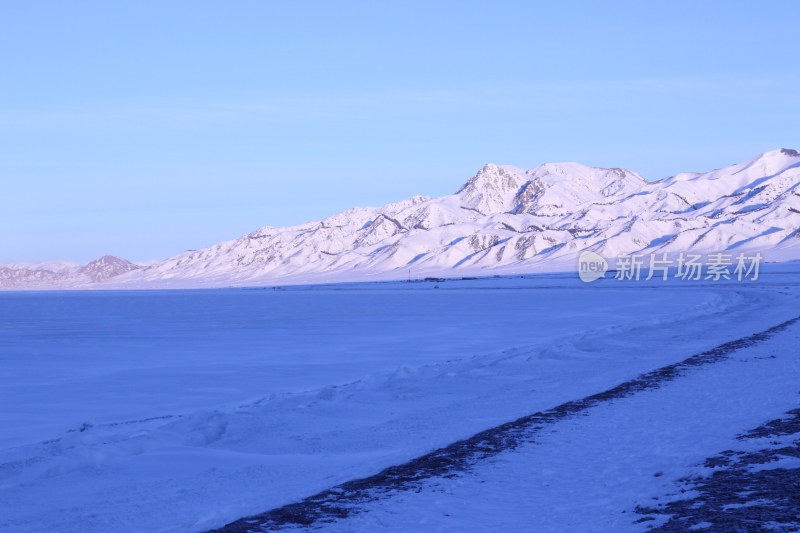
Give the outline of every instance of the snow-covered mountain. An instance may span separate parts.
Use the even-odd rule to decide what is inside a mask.
[[[588,248],[610,259],[634,253],[697,251],[702,253],[762,251],[769,260],[800,259],[800,152],[779,148],[746,162],[705,173],[683,173],[652,183],[630,170],[594,168],[576,163],[549,163],[527,170],[510,166],[486,165],[453,195],[436,198],[418,197],[380,207],[358,207],[316,222],[283,228],[265,227],[244,236],[200,250],[185,252],[141,269],[118,258],[103,258],[104,264],[63,270],[0,268],[0,286],[83,285],[88,282],[98,287],[249,285],[255,283],[399,278],[409,275],[453,275],[501,272],[526,272],[574,268],[579,252]]]
[[[10,264],[0,266],[0,288],[57,287],[79,286],[84,284],[101,282],[128,272],[140,269],[140,266],[118,257],[107,255],[83,265],[66,262],[52,262],[33,264]]]

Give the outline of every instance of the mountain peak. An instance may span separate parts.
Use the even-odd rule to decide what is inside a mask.
[[[783,160],[800,158],[800,153],[796,150],[788,148],[781,148],[777,149],[764,152],[752,159],[751,162],[760,161],[764,161]]]
[[[800,152],[793,149],[781,148],[762,153],[748,162],[728,167],[737,169],[732,175],[752,175],[753,177],[774,175],[779,174],[790,168],[794,167],[800,163]],[[725,174],[728,169],[721,169],[710,174]]]
[[[500,212],[509,210],[514,196],[526,180],[523,174],[512,167],[500,166],[489,162],[458,190],[456,194],[460,199],[463,206],[483,213]]]
[[[79,273],[87,276],[94,282],[105,280],[123,273],[133,271],[142,268],[127,260],[113,255],[104,255],[80,268]]]

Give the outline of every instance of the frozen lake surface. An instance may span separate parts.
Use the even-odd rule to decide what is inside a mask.
[[[45,439],[88,422],[113,422],[179,413],[194,409],[256,399],[272,393],[307,390],[352,381],[371,373],[500,351],[508,348],[544,344],[556,338],[658,314],[677,314],[720,298],[713,292],[667,294],[655,299],[622,299],[623,288],[612,286],[603,291],[589,290],[569,275],[528,279],[337,285],[317,287],[292,287],[281,290],[238,290],[0,293],[0,339],[3,382],[0,386],[0,425],[18,428],[1,436],[0,447],[36,438]]]
[[[0,298],[0,527],[4,531],[201,531],[299,499],[346,480],[370,474],[492,426],[593,393],[731,339],[762,330],[798,314],[798,267],[791,265],[768,268],[757,283],[625,283],[607,279],[587,286],[568,274],[437,282],[348,284],[262,289],[175,291],[0,293]],[[394,520],[399,530],[411,526],[409,520]]]

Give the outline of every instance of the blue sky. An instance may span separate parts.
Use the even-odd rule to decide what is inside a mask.
[[[795,2],[266,2],[19,2],[0,2],[0,262],[64,259],[85,261],[109,252],[136,260],[156,259],[228,239],[265,225],[285,225],[321,218],[355,205],[377,205],[418,194],[438,195],[451,193],[487,161],[529,167],[548,161],[576,161],[599,166],[624,166],[655,180],[682,171],[707,170],[743,160],[769,149],[800,146],[798,8]]]

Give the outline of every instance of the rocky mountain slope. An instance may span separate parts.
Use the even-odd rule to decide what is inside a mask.
[[[652,183],[630,170],[593,168],[576,163],[549,163],[527,170],[510,166],[486,165],[454,194],[437,198],[417,197],[380,207],[358,207],[319,221],[283,228],[265,227],[244,236],[202,250],[188,251],[142,269],[117,258],[105,258],[76,270],[38,270],[0,269],[0,286],[81,285],[88,283],[100,286],[217,286],[280,282],[401,278],[409,275],[454,275],[502,272],[521,272],[572,269],[581,250],[590,249],[608,258],[635,253],[696,251],[701,253],[762,251],[769,260],[800,259],[800,152],[781,149],[767,152],[751,160],[706,173],[683,173]]]

